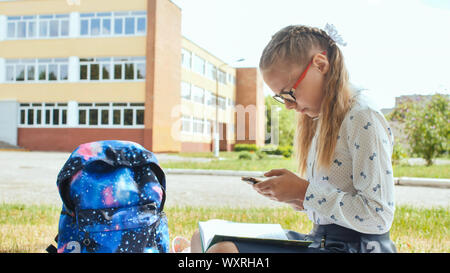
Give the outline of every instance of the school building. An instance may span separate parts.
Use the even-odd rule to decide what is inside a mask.
[[[217,119],[220,136],[220,150],[232,150],[236,143],[254,143],[260,146],[264,145],[265,131],[264,98],[262,87],[262,80],[257,68],[234,68],[180,34],[182,10],[170,0],[24,0],[19,1],[0,1],[0,141],[32,150],[73,151],[79,144],[98,140],[117,139],[137,142],[153,152],[174,152],[213,151],[215,123]]]

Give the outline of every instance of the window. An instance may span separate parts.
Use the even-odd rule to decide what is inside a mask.
[[[216,104],[216,94],[211,92],[209,92],[209,100],[207,100],[207,105],[211,106],[215,106]]]
[[[10,22],[9,24],[8,22],[7,33],[7,37],[10,38],[15,38],[16,36],[16,24],[14,22]]]
[[[102,109],[101,112],[101,125],[109,125],[109,110],[107,109]]]
[[[125,64],[124,62],[125,72],[125,80],[133,80],[135,78],[134,71],[134,67],[133,63],[130,63],[126,62]]]
[[[145,108],[144,103],[78,103],[78,114],[79,126],[86,127],[113,127],[117,128],[128,127],[138,127],[142,128],[144,124],[144,118]]]
[[[101,33],[103,35],[110,35],[111,33],[111,19],[109,18],[105,18],[102,20],[102,24]]]
[[[114,20],[114,34],[119,35],[123,34],[123,18],[119,18]]]
[[[201,88],[194,85],[192,87],[192,100],[199,103],[203,104],[204,102],[204,90]]]
[[[191,117],[186,116],[182,116],[181,123],[181,131],[186,133],[190,133],[192,132],[191,129],[192,120]]]
[[[140,17],[138,18],[137,19],[137,29],[136,33],[139,34],[145,34],[146,30],[146,18],[144,17]]]
[[[68,65],[64,64],[61,64],[59,67],[59,79],[62,80],[68,80]]]
[[[14,72],[15,66],[11,65],[7,65],[6,68],[6,79],[4,80],[9,81],[13,81],[15,80],[15,76]]]
[[[106,62],[104,63],[101,64],[102,73],[101,71],[102,76],[102,80],[110,80],[111,78],[111,64]]]
[[[80,34],[81,36],[86,35],[90,34],[89,33],[89,20],[80,20]]]
[[[144,109],[137,109],[136,112],[136,125],[144,125]]]
[[[205,60],[202,58],[194,54],[193,61],[193,69],[194,71],[203,75],[205,74]]]
[[[34,81],[35,79],[35,65],[31,64],[29,65],[27,65],[27,81]]]
[[[136,67],[137,79],[145,79],[146,73],[146,64],[144,63],[136,63]]]
[[[190,100],[191,96],[191,86],[190,84],[183,81],[181,83],[181,98],[185,99]]]
[[[58,37],[59,31],[59,21],[57,20],[53,20],[49,21],[49,36],[52,37]]]
[[[135,18],[132,18],[129,17],[125,18],[125,34],[135,34]]]
[[[103,36],[126,35],[146,35],[147,19],[147,15],[146,11],[121,11],[119,12],[108,12],[86,13],[80,13],[80,36]]]
[[[216,104],[215,97],[215,93],[214,95],[211,91],[205,90],[205,101],[206,105],[210,106],[214,106]]]
[[[68,81],[68,58],[55,58],[53,59],[6,59],[6,82],[28,82],[51,81]]]
[[[233,99],[231,98],[227,98],[227,106],[230,107],[234,108],[235,107],[235,103]]]
[[[114,109],[113,112],[113,125],[121,125],[122,121],[121,117],[122,115],[122,110],[120,109]]]
[[[218,78],[219,82],[225,84],[227,83],[226,78],[226,73],[224,71],[220,70],[218,72]]]
[[[46,14],[48,15],[24,16],[7,16],[7,39],[24,39],[47,38],[52,38],[69,37],[69,14]]]
[[[80,109],[78,114],[79,116],[79,124],[82,125],[86,125],[86,111],[88,110]]]
[[[206,76],[210,79],[215,81],[216,79],[216,67],[211,63],[207,62],[206,71]]]
[[[19,107],[20,116],[19,119],[19,126],[22,127],[58,127],[67,125],[67,103],[21,103]]]
[[[117,58],[84,58],[80,59],[80,80],[90,80],[94,81],[111,80],[144,80],[146,71],[145,66],[146,66],[145,57],[121,57]]]
[[[15,69],[16,75],[15,80],[18,81],[24,81],[25,79],[25,66],[23,65],[18,65],[20,64],[16,65],[16,71]]]
[[[191,69],[191,52],[183,48],[182,49],[182,66],[188,69]]]
[[[212,124],[213,124],[212,120],[204,119],[191,116],[183,115],[182,114],[181,121],[181,132],[187,134],[205,135],[210,136],[211,134]]]
[[[219,96],[218,99],[218,105],[219,109],[225,110],[226,108],[226,99],[223,97]]]
[[[197,118],[193,118],[193,133],[198,134],[203,134],[204,132],[204,124],[203,119]]]
[[[96,18],[90,21],[90,35],[92,36],[96,36],[100,35],[100,26],[101,20]]]
[[[117,80],[118,80],[122,79],[123,75],[122,77],[122,66],[124,65],[120,64],[115,64],[114,67],[114,79]]]
[[[212,131],[213,126],[212,125],[213,121],[211,120],[205,120],[205,128],[206,126],[205,130],[206,128],[205,133],[206,135],[210,136]]]
[[[58,69],[57,65],[53,64],[50,64],[47,66],[48,70],[48,80],[52,81],[56,81],[57,79],[57,73]]]
[[[90,128],[104,127],[123,128],[144,128],[144,122],[145,107],[144,103],[78,103],[77,108],[73,113],[78,116],[78,126]],[[21,103],[19,107],[19,127],[56,127],[67,126],[68,120],[68,103]]]
[[[98,109],[89,109],[89,125],[94,125],[94,126],[98,125],[98,111],[99,113]]]
[[[91,64],[90,65],[90,80],[98,80],[100,79],[99,75],[100,73],[99,68],[99,64],[93,63]]]

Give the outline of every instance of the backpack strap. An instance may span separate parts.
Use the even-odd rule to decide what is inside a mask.
[[[46,249],[47,252],[50,253],[57,253],[57,248],[52,244],[50,244]],[[57,234],[54,240],[55,240],[56,244],[58,241],[58,234]]]
[[[46,248],[46,251],[49,253],[57,253],[57,248],[52,244],[50,245]]]
[[[151,163],[150,166],[150,167],[155,174],[161,186],[161,187],[163,194],[161,203],[160,212],[162,212],[163,211],[166,198],[166,182],[165,175],[163,171],[159,165],[155,163]]]

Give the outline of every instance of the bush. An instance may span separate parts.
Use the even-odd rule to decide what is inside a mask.
[[[234,147],[234,151],[238,152],[243,151],[252,151],[254,152],[258,150],[256,144],[235,144]]]
[[[282,155],[286,158],[290,158],[292,155],[293,151],[292,146],[265,146],[261,151],[267,154],[278,155]]]
[[[407,157],[407,153],[403,146],[400,143],[396,142],[394,144],[392,158],[392,164],[395,165],[399,164],[402,159]]]
[[[255,152],[256,155],[259,160],[267,158],[267,154],[264,152],[260,150],[259,150]]]
[[[253,155],[248,152],[244,151],[245,152],[240,153],[238,159],[241,160],[252,160],[253,157],[251,156]]]

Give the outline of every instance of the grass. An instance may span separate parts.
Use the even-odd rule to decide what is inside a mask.
[[[423,177],[430,178],[450,178],[450,165],[437,165],[427,166],[405,165],[393,165],[393,172],[395,177],[420,177],[425,178]]]
[[[211,162],[191,162],[187,161],[175,162],[161,162],[161,166],[164,168],[191,169],[205,169],[228,170],[262,171],[267,171],[271,169],[285,168],[296,173],[297,166],[296,161],[292,158],[287,159],[282,157],[270,157],[262,159],[257,159],[255,154],[253,160],[238,160],[239,152],[222,152],[218,155],[222,160],[215,159],[212,153],[181,153],[176,155],[184,157],[198,157],[211,158]],[[450,178],[450,165],[433,165],[428,167],[419,165],[402,165],[393,165],[394,177],[411,177],[434,178]]]
[[[0,252],[26,252],[45,252],[45,248],[52,242],[57,232],[60,208],[48,205],[0,204]],[[305,214],[296,212],[290,209],[280,208],[256,208],[250,209],[228,208],[169,207],[165,209],[169,222],[169,230],[171,238],[178,235],[189,238],[196,229],[198,221],[213,219],[223,219],[242,222],[273,223],[280,223],[282,227],[304,233],[308,233],[312,226]],[[396,245],[399,252],[441,252],[446,253],[450,252],[450,241],[448,227],[450,227],[450,220],[448,208],[436,208],[428,209],[405,206],[399,206],[396,210],[394,222],[391,231],[391,237]]]

